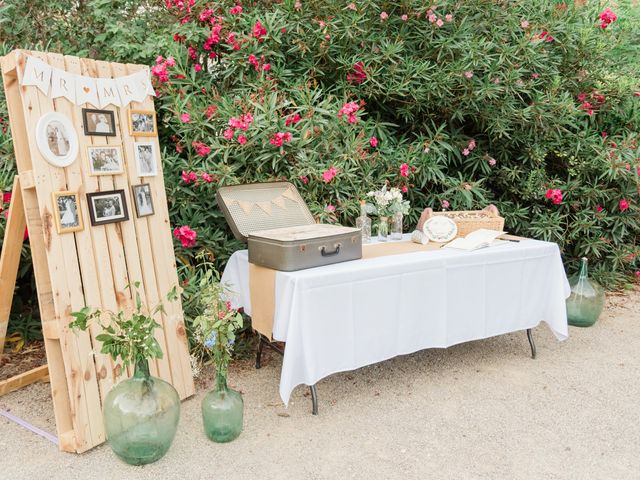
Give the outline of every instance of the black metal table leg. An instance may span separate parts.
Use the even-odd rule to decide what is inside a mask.
[[[534,340],[532,334],[532,329],[530,328],[526,330],[527,336],[531,349],[531,355],[532,359],[536,359],[536,348]]]
[[[318,415],[318,402],[316,386],[314,385],[309,386],[312,400],[312,414],[314,415]]]
[[[256,370],[261,368],[261,359],[263,348],[263,340],[262,336],[260,336],[258,345],[257,349],[255,366]]]

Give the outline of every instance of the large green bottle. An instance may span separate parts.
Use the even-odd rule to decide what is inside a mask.
[[[136,363],[133,377],[122,381],[112,388],[107,395],[103,406],[105,427],[108,441],[112,449],[120,459],[129,464],[136,465],[152,463],[163,457],[170,447],[176,434],[180,411],[180,397],[172,385],[159,378],[150,375],[147,360]]]
[[[205,432],[210,440],[221,443],[232,441],[240,435],[243,427],[243,400],[240,393],[228,387],[226,381],[226,376],[218,371],[217,375],[215,388],[208,393],[202,400],[202,411],[204,427]]]
[[[568,322],[571,325],[581,327],[588,327],[593,325],[599,317],[603,309],[605,300],[605,294],[603,288],[596,282],[588,278],[588,259],[583,257],[581,261],[580,271],[569,280],[571,289],[571,293],[566,302]]]

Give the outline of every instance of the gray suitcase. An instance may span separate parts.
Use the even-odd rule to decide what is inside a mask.
[[[216,200],[236,238],[248,243],[249,262],[262,266],[282,271],[293,271],[362,258],[362,243],[360,229],[333,225],[317,224],[307,206],[294,185],[288,182],[268,182],[220,187],[216,195]]]

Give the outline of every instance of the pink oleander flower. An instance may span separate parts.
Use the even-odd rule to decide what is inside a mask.
[[[244,135],[240,135],[237,140],[239,144],[243,145],[247,143],[247,139]]]
[[[378,141],[377,137],[373,136],[369,139],[369,143],[372,148],[376,148],[378,144]]]
[[[465,70],[464,75],[467,79],[471,79],[474,75],[472,71],[466,71]]]
[[[402,163],[399,170],[402,177],[408,177],[409,175],[409,167],[407,163]]]
[[[265,63],[264,65],[263,63],[262,69],[263,71],[267,71],[271,70],[271,64],[269,63]]]
[[[360,84],[364,82],[367,78],[367,74],[365,70],[364,64],[361,62],[356,62],[353,67],[353,71],[347,74],[347,81],[356,84]]]
[[[301,120],[301,116],[297,113],[295,113],[295,114],[287,116],[285,120],[285,126],[288,127],[296,124]]]
[[[299,176],[299,178],[303,184],[307,185],[309,182],[309,178],[306,176]]]
[[[224,138],[225,138],[229,140],[233,138],[234,134],[234,130],[232,129],[226,129],[223,134]]]
[[[174,58],[172,57],[168,57],[166,60],[166,65],[171,67],[175,66],[176,63]]]
[[[176,227],[173,232],[174,237],[179,240],[184,248],[190,248],[194,246],[196,242],[197,236],[197,232],[193,230],[188,226],[184,225],[186,226]]]
[[[263,35],[264,37],[267,33],[266,29],[263,26],[260,21],[256,21],[252,31],[252,36],[261,42]]]
[[[601,22],[600,24],[600,28],[605,29],[612,23],[616,21],[618,18],[616,14],[609,8],[606,8],[605,10],[600,13],[599,18]]]
[[[444,24],[444,23],[442,19],[438,19],[435,23],[438,27],[442,27]]]
[[[635,271],[635,273],[634,274],[637,279],[640,279],[640,269],[639,271]]]
[[[470,141],[469,139],[468,148],[469,150],[473,150],[476,146],[476,142],[475,139],[471,139]]]
[[[438,17],[433,13],[432,13],[428,15],[428,19],[430,23],[435,23],[437,21]]]
[[[597,213],[599,213],[603,211],[605,209],[600,205],[596,205],[596,208],[595,209]]]
[[[200,176],[206,183],[212,183],[214,179],[213,178],[211,175],[205,172],[202,172]]]
[[[445,209],[449,208],[450,207],[450,203],[446,200],[442,200],[441,203],[442,208]]]
[[[343,105],[340,109],[338,113],[338,117],[342,117],[346,114],[348,123],[353,124],[357,123],[358,119],[356,113],[360,107],[358,103],[354,102],[348,102]]]
[[[182,122],[186,123],[190,122],[191,118],[189,113],[185,113],[181,114],[180,118]]]
[[[405,22],[408,20],[408,15],[404,14],[402,15],[401,16],[401,20]]]
[[[194,69],[196,72],[200,72],[202,69],[202,65],[198,63],[199,64],[194,64]]]
[[[201,142],[196,141],[192,141],[192,145],[196,150],[197,155],[204,157],[208,155],[211,151],[210,147],[205,144]]]
[[[532,73],[531,75],[532,79],[538,79],[540,76],[540,74],[536,73]]]
[[[353,3],[348,4],[347,8],[353,11],[356,11],[357,9],[356,4],[352,2]]]
[[[466,148],[462,150],[462,154],[465,156],[468,156],[470,154],[470,150],[467,148]]]
[[[407,193],[408,191],[408,189],[407,185],[403,185],[401,188],[402,193]]]
[[[561,190],[559,189],[548,189],[545,194],[546,198],[548,199],[552,199],[553,203],[557,205],[562,203],[563,198],[563,194]]]
[[[323,172],[322,177],[324,182],[327,183],[331,182],[336,176],[338,172],[336,168],[337,167],[331,166],[330,168]]]
[[[521,20],[520,26],[521,24],[521,28],[526,29],[529,27],[529,22],[527,20],[523,20],[522,22]]]
[[[619,202],[619,207],[621,212],[623,212],[627,210],[630,206],[630,202],[626,199],[621,199]]]
[[[556,39],[553,36],[549,35],[547,35],[546,40],[547,43],[550,43],[554,41]]]
[[[295,10],[299,12],[302,8],[302,2],[301,4],[300,0],[296,0],[295,4],[294,5]]]
[[[335,205],[329,204],[326,207],[326,211],[330,213],[334,213],[336,209]]]
[[[198,179],[198,177],[196,173],[192,171],[187,172],[183,170],[181,174],[182,181],[186,184],[197,183]]]
[[[242,6],[240,5],[236,5],[230,9],[230,14],[234,15],[238,15],[242,13]]]
[[[384,11],[380,13],[380,20],[383,22],[387,20],[389,16],[386,12],[385,13]]]
[[[292,134],[289,132],[276,132],[271,138],[269,142],[273,145],[279,147],[283,145],[283,143],[286,143],[291,142],[292,138]]]
[[[495,166],[497,162],[495,158],[491,157],[488,160],[488,164],[493,167],[494,166]]]
[[[453,19],[453,15],[451,14],[446,14],[445,17],[446,22],[451,22]]]

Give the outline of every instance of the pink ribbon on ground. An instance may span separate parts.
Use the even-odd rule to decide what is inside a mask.
[[[8,419],[38,435],[48,440],[57,445],[59,444],[58,438],[47,432],[40,429],[36,427],[16,416],[7,411],[0,409],[0,415]]]

